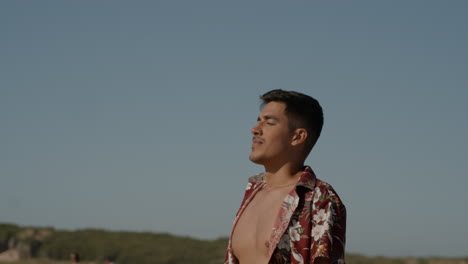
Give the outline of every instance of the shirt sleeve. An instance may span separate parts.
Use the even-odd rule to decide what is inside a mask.
[[[332,264],[344,264],[345,241],[346,221],[346,211],[345,207],[339,198],[333,191],[331,196],[324,190],[326,194],[322,196],[319,200],[314,203],[314,208],[311,217],[312,224],[311,239],[312,240],[310,254],[311,263],[314,263],[315,259],[319,257],[324,257],[329,259]]]

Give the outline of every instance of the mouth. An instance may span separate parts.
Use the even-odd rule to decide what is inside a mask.
[[[252,146],[257,145],[263,144],[263,140],[259,138],[254,137],[252,140]]]

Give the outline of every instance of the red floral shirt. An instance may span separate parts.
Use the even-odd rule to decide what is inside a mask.
[[[282,203],[269,240],[270,248],[270,264],[298,263],[313,263],[317,257],[325,257],[329,259],[331,264],[344,263],[345,235],[346,225],[346,208],[330,184],[317,179],[311,168],[307,166],[298,181],[297,186],[288,193]],[[265,184],[265,174],[262,173],[249,178],[245,195],[234,221],[233,230],[244,210],[257,193]],[[225,259],[225,264],[239,264],[232,251],[232,242],[230,237]]]

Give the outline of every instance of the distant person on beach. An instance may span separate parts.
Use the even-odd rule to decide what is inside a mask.
[[[255,163],[264,166],[265,172],[250,177],[243,200],[234,221],[225,258],[225,264],[312,263],[344,263],[346,216],[346,209],[339,197],[330,184],[318,179],[311,168],[304,165],[305,160],[315,144],[321,133],[323,122],[323,114],[321,106],[315,98],[293,91],[273,90],[261,96],[262,103],[261,112],[255,125],[251,130],[253,136],[250,160]]]
[[[111,258],[106,258],[105,262],[103,263],[106,264],[114,264],[114,263]]]
[[[71,264],[76,264],[80,263],[80,257],[78,253],[74,252],[70,254],[70,258]]]

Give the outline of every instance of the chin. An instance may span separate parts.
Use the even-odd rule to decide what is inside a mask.
[[[262,159],[258,157],[256,157],[252,155],[250,155],[249,158],[250,161],[254,163],[259,165],[263,165]]]

